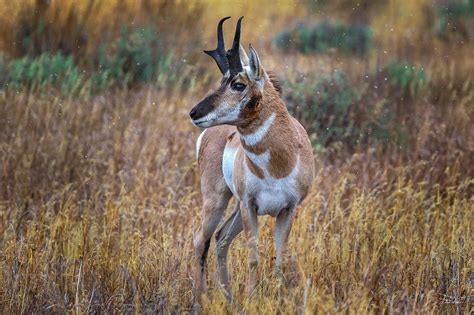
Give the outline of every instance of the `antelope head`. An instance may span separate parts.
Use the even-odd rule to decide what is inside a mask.
[[[222,27],[224,21],[231,17],[225,17],[218,23],[217,32],[217,49],[210,51],[203,51],[213,58],[223,75],[219,87],[203,99],[193,107],[189,114],[194,125],[205,128],[223,124],[240,125],[248,123],[261,108],[261,101],[265,84],[270,81],[268,76],[262,67],[256,50],[249,44],[250,57],[248,57],[244,49],[240,44],[240,40],[241,22],[244,17],[240,17],[237,23],[233,44],[230,50],[225,50]]]

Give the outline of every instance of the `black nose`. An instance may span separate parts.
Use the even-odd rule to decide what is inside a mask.
[[[189,114],[191,118],[191,119],[195,119],[196,115],[197,115],[197,111],[196,108],[193,108],[190,112]]]

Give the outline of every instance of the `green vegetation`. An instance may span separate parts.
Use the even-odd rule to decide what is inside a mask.
[[[401,127],[400,119],[394,115],[393,107],[384,95],[370,93],[369,89],[373,88],[375,83],[370,83],[368,87],[354,86],[343,71],[336,71],[328,74],[310,75],[300,75],[296,80],[284,79],[285,90],[284,97],[290,111],[305,127],[311,135],[315,148],[321,151],[331,146],[343,146],[351,151],[362,144],[380,144],[384,146],[391,144],[400,144],[404,137],[404,132]],[[400,84],[398,75],[391,78],[395,84]]]
[[[63,93],[100,93],[109,88],[129,88],[138,84],[153,83],[159,88],[166,88],[170,86],[187,87],[194,82],[192,78],[182,79],[189,71],[185,60],[195,53],[193,49],[200,40],[200,30],[196,27],[201,21],[201,6],[162,0],[151,1],[144,0],[133,2],[113,1],[107,4],[89,0],[65,3],[46,0],[38,0],[27,4],[13,4],[8,7],[15,18],[3,18],[5,31],[0,37],[0,46],[4,48],[3,57],[0,61],[0,90],[11,88],[16,89],[31,89],[44,91],[46,87],[59,90]],[[174,25],[168,21],[168,16],[176,16]],[[191,38],[180,36],[184,29]],[[109,23],[101,23],[108,19]]]
[[[285,100],[288,107],[293,116],[303,123],[312,136],[314,143],[317,147],[325,147],[332,142],[346,140],[346,138],[357,134],[357,132],[353,132],[354,122],[351,118],[352,111],[354,110],[356,97],[355,92],[344,72],[338,71],[318,78],[302,76],[299,80],[285,80]]]
[[[408,62],[396,63],[398,62],[391,62],[388,66],[388,72],[390,79],[391,84],[396,87],[402,90],[403,92],[408,93],[415,95],[419,92],[419,90],[425,86],[427,80],[425,71]]]
[[[84,86],[84,76],[81,70],[76,65],[72,56],[65,56],[60,53],[53,55],[44,52],[41,56],[32,58],[27,56],[22,58],[12,60],[8,65],[6,71],[6,78],[3,83],[4,87],[9,87],[17,90],[25,87],[42,90],[46,87],[52,86],[57,87],[64,92],[76,93]]]
[[[474,18],[474,0],[463,0],[461,1],[452,1],[438,5],[436,13],[436,23],[435,25],[437,34],[442,37],[447,37],[452,33],[460,35],[462,39],[469,40],[474,34],[468,30],[473,26]]]
[[[136,28],[129,32],[124,26],[121,31],[120,36],[114,45],[101,45],[99,52],[96,71],[92,76],[92,86],[97,90],[101,91],[113,84],[119,84],[125,87],[138,82],[157,82],[159,87],[165,88],[169,85],[176,83],[182,74],[182,63],[178,62],[173,57],[172,51],[168,52],[161,41],[157,31],[153,27],[143,28],[145,27]],[[111,54],[106,53],[113,50]]]
[[[102,44],[98,50],[98,55],[94,66],[79,65],[73,55],[64,55],[60,52],[52,54],[47,52],[35,57],[27,56],[15,59],[7,62],[3,56],[0,60],[0,65],[3,75],[0,79],[0,89],[12,88],[16,90],[24,88],[42,90],[48,87],[57,88],[65,93],[91,92],[96,93],[102,92],[112,86],[125,87],[138,83],[156,83],[157,87],[164,88],[179,82],[185,65],[174,58],[172,51],[167,51],[163,46],[156,31],[150,27],[139,27],[129,31],[123,26],[119,39],[110,44]],[[183,82],[189,84],[190,80]],[[93,71],[87,70],[92,67]]]
[[[294,28],[288,31],[281,32],[274,37],[274,42],[277,47],[285,51],[290,51],[295,50],[306,54],[313,53],[318,53],[325,52],[330,49],[336,49],[345,54],[354,53],[360,55],[365,54],[372,46],[372,33],[369,27],[366,25],[357,24],[349,25],[341,23],[332,23],[325,21],[318,24],[311,26],[304,23],[300,23]]]

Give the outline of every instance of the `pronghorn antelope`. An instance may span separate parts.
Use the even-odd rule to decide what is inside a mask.
[[[258,246],[258,215],[269,215],[276,218],[275,235],[276,252],[275,269],[280,273],[284,249],[292,223],[297,205],[304,199],[310,189],[313,180],[315,167],[311,144],[305,130],[297,120],[290,116],[280,94],[281,90],[276,80],[264,70],[255,49],[249,44],[249,58],[240,43],[240,33],[242,17],[238,20],[232,48],[225,52],[222,26],[227,17],[218,22],[217,33],[218,44],[214,51],[204,51],[215,60],[223,76],[218,88],[192,108],[190,115],[193,124],[205,129],[198,138],[196,145],[196,152],[199,168],[204,211],[201,227],[194,239],[195,254],[197,259],[196,278],[196,294],[198,298],[205,288],[206,280],[206,261],[211,239],[232,196],[236,198],[235,209],[216,234],[216,250],[220,283],[227,297],[231,299],[227,261],[228,249],[233,239],[244,229],[249,252],[249,276],[248,291],[252,291],[256,284],[256,269],[259,263]]]

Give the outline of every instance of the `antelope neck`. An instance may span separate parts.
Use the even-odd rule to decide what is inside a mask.
[[[291,121],[291,118],[285,109],[273,108],[259,117],[258,117],[248,125],[244,127],[238,126],[238,130],[241,142],[247,161],[249,160],[258,168],[260,168],[264,177],[268,174],[276,178],[280,178],[289,174],[296,164],[298,152],[298,139]]]
[[[241,140],[247,146],[254,146],[260,143],[265,137],[268,133],[274,123],[277,116],[275,112],[271,112],[268,116],[257,119],[254,122],[243,128],[240,127],[238,128]]]

